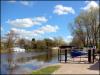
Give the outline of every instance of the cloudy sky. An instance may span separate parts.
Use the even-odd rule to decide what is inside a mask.
[[[98,2],[92,1],[16,1],[12,0],[14,1],[2,1],[1,4],[1,35],[3,36],[12,30],[16,31],[15,32],[20,34],[20,38],[21,37],[29,39],[33,38],[33,37],[37,39],[49,38],[58,37],[62,37],[64,40],[70,42],[73,36],[74,35],[71,35],[69,23],[73,22],[76,16],[79,15],[80,11],[86,11],[90,9],[90,7],[99,7]]]

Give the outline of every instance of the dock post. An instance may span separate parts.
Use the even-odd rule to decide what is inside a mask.
[[[93,55],[92,53],[93,59],[92,58],[93,62],[94,64],[95,54],[95,49],[93,49]]]
[[[58,62],[59,60],[59,48],[58,50]]]
[[[59,51],[59,59],[61,63],[61,48]]]
[[[59,60],[59,48],[58,50],[58,62]]]
[[[88,62],[91,63],[91,49],[89,49],[88,52]]]
[[[65,50],[65,64],[67,60],[67,50]]]

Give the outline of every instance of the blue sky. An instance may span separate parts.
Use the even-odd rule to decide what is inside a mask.
[[[25,38],[29,39],[33,38],[33,37],[37,39],[50,38],[57,37],[61,37],[66,41],[71,41],[73,35],[71,35],[71,33],[69,23],[73,22],[76,16],[79,15],[80,11],[87,10],[89,10],[89,7],[93,6],[94,7],[98,7],[98,6],[97,2],[93,1],[2,1],[1,4],[1,35],[3,36],[9,32],[11,31],[9,30],[13,30],[21,35],[19,36]]]

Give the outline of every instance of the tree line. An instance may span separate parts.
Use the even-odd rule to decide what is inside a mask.
[[[7,35],[6,33],[6,40],[7,41],[0,43],[4,45],[0,47],[2,48],[1,49],[5,50],[9,50],[10,53],[12,51],[11,48],[16,47],[24,48],[26,51],[38,51],[36,52],[40,51],[38,52],[43,51],[53,48],[51,47],[57,47],[61,45],[66,44],[63,39],[64,38],[58,37],[54,37],[53,39],[45,38],[41,40],[37,40],[34,38],[33,38],[30,40],[23,38],[19,38],[19,34],[15,33],[12,29]]]

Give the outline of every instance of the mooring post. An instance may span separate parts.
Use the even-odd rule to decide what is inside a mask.
[[[60,63],[61,61],[61,48],[59,52],[60,58],[59,56]]]
[[[58,62],[59,60],[59,48],[58,50]]]
[[[58,62],[59,60],[59,48],[58,50]]]
[[[67,50],[65,50],[65,64],[67,60]]]
[[[91,49],[89,49],[88,52],[88,62],[91,63]]]
[[[93,54],[92,52],[93,60],[92,58],[94,64],[95,54],[95,49],[93,49]]]

